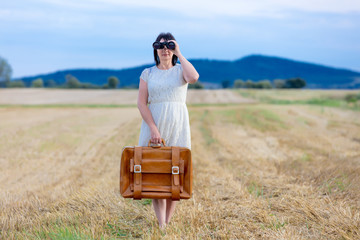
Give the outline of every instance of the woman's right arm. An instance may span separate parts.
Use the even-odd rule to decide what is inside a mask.
[[[147,84],[144,80],[140,78],[139,91],[137,103],[137,105],[142,117],[149,127],[151,132],[151,142],[155,144],[157,143],[161,143],[161,137],[157,127],[155,123],[151,113],[147,105],[148,97],[148,91]]]

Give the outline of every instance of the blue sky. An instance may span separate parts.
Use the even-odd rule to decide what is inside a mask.
[[[25,1],[17,0],[8,1],[0,0],[0,56],[6,59],[13,68],[13,77],[20,77],[66,69],[83,68],[107,68],[118,69],[152,63],[152,43],[160,32],[171,32],[177,40],[184,56],[189,59],[200,58],[234,60],[250,54],[261,54],[282,57],[360,71],[360,0],[307,0],[296,2],[285,0],[257,0],[252,2],[241,0],[204,1],[188,0],[177,1],[143,0],[136,1],[108,0],[29,0]]]

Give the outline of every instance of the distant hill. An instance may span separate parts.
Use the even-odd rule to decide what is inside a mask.
[[[300,77],[306,80],[307,84],[307,88],[344,88],[351,89],[360,87],[360,73],[351,70],[341,69],[303,62],[277,57],[258,55],[250,55],[234,61],[213,60],[205,59],[195,59],[189,60],[194,66],[200,74],[200,81],[204,83],[208,86],[221,86],[222,80],[229,80],[232,82],[237,79],[241,79],[245,80],[249,79],[256,81],[267,79],[271,81],[275,79],[286,79],[294,77]],[[45,81],[52,79],[58,84],[63,84],[65,81],[65,76],[70,73],[81,81],[99,85],[106,84],[108,76],[115,76],[119,78],[121,83],[121,87],[128,86],[137,86],[139,82],[139,77],[143,69],[155,65],[149,64],[136,67],[117,70],[107,69],[76,69],[59,71],[52,73],[20,78],[28,87],[34,79],[41,78]]]

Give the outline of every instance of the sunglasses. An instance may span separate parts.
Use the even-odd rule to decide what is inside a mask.
[[[163,42],[155,41],[153,44],[153,48],[156,49],[163,49],[165,45],[168,49],[174,50],[175,48],[175,43],[170,41],[170,42],[167,41]]]

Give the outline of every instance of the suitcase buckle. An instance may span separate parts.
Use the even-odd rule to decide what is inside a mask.
[[[134,173],[141,173],[141,165],[134,165]]]
[[[179,167],[177,166],[173,166],[172,169],[172,174],[179,174]]]

